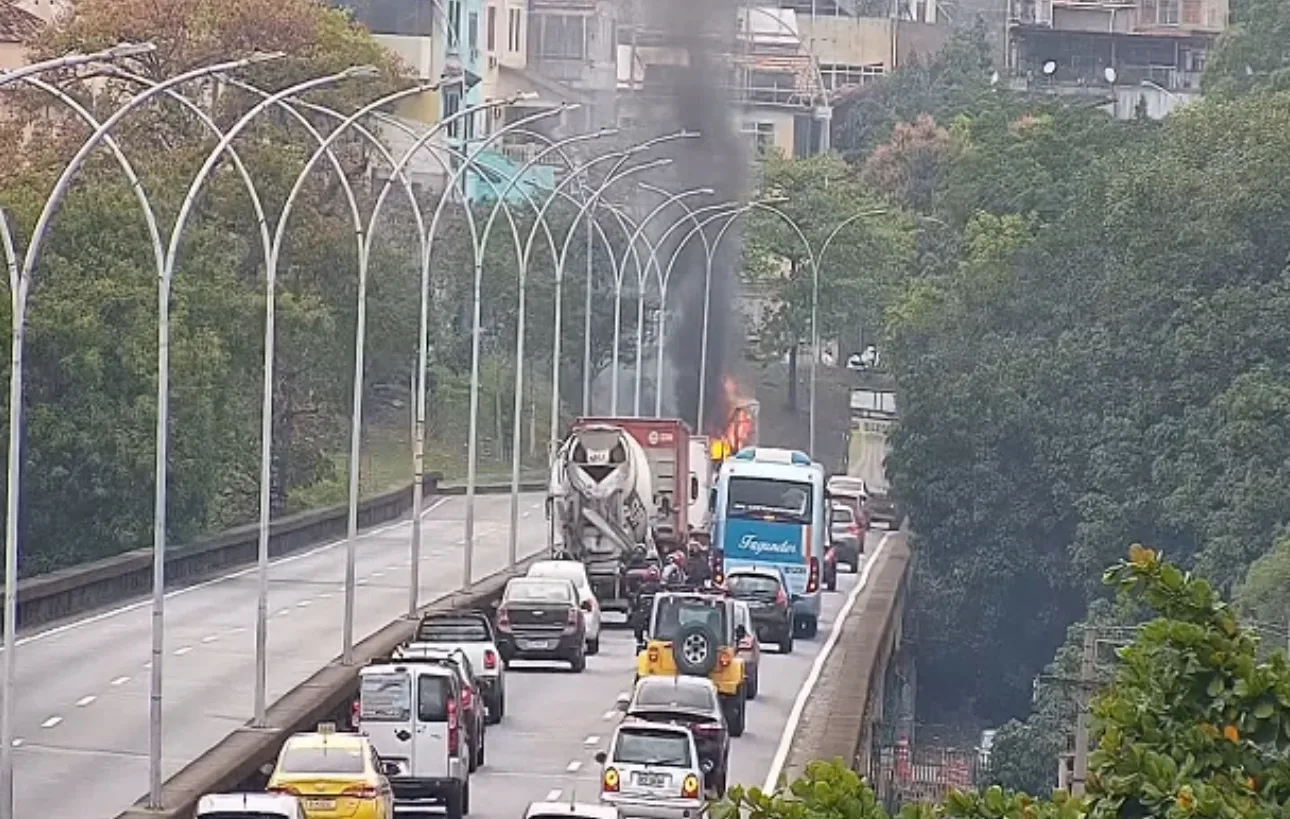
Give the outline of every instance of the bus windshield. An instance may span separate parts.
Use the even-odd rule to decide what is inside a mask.
[[[730,477],[728,484],[727,516],[732,517],[753,517],[807,523],[811,523],[813,486],[809,483],[776,479],[751,477]]]

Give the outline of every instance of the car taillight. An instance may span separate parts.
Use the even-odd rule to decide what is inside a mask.
[[[471,689],[467,688],[463,688],[461,695],[462,704],[463,710],[468,710],[471,708],[473,697]]]
[[[619,792],[620,776],[615,768],[609,767],[605,769],[602,778],[602,792]]]
[[[727,667],[732,663],[731,657],[728,651],[723,650],[719,653],[718,660],[719,666],[723,668]]]
[[[492,670],[496,669],[497,663],[497,658],[495,652],[490,649],[487,649],[484,654],[484,668],[487,670]]]
[[[696,798],[699,793],[699,779],[694,774],[688,774],[683,781],[681,796],[685,798]]]
[[[375,799],[378,795],[378,791],[376,787],[366,784],[361,785],[356,785],[347,787],[341,792],[341,796],[362,799]]]
[[[351,725],[355,730],[359,730],[360,726],[361,703],[356,699],[351,706],[351,716],[350,714]]]
[[[750,635],[741,639],[739,645],[741,649],[751,650],[753,647],[753,641]]]
[[[447,703],[448,750],[449,755],[456,756],[459,752],[460,734],[458,720],[458,707],[456,701],[450,699]]]
[[[786,605],[788,601],[785,590],[782,586],[778,586],[776,593],[775,604],[781,607]]]
[[[579,609],[568,609],[565,629],[566,633],[575,630],[578,624],[581,613]]]
[[[721,725],[714,723],[702,723],[691,726],[694,733],[706,736],[714,736],[719,735],[722,731]]]
[[[818,591],[819,581],[819,559],[815,557],[810,558],[808,582],[806,588],[806,593],[812,593]]]
[[[499,630],[510,631],[509,615],[508,610],[504,608],[499,608],[498,611],[496,625]]]
[[[266,788],[266,792],[298,796],[302,795],[300,790],[290,785],[278,785]]]
[[[659,572],[657,568],[651,566],[646,570],[645,576],[648,580],[653,581],[659,579]]]
[[[853,522],[848,528],[849,533],[854,536],[859,537],[860,533],[859,526]]]
[[[651,646],[648,651],[648,659],[650,663],[657,663],[659,659],[659,651],[657,647]]]

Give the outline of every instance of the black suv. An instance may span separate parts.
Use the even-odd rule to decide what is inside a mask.
[[[566,579],[525,577],[509,580],[497,610],[496,631],[497,644],[506,668],[514,659],[568,661],[573,671],[580,673],[586,668],[585,620],[573,582]]]

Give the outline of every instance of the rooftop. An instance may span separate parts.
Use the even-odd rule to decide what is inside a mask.
[[[17,43],[23,42],[40,30],[43,24],[40,18],[21,8],[12,0],[0,0],[0,42]]]

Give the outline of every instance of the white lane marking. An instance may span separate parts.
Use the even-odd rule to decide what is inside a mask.
[[[546,794],[545,801],[549,802],[553,802],[557,801],[560,797],[563,792],[559,789],[553,789]]]
[[[600,741],[600,737],[595,735],[589,735],[584,741],[584,745],[589,747],[597,745]]]
[[[14,738],[11,743],[14,748],[20,747],[25,741],[21,738]],[[552,801],[551,799],[547,801]]]
[[[365,579],[359,579],[355,582],[357,586],[362,586],[366,585],[368,581]]]
[[[44,721],[40,726],[47,729],[55,727],[63,721],[62,716],[51,716]]]
[[[521,516],[524,518],[528,518],[530,516],[531,512],[532,511],[524,511]]]
[[[114,687],[117,687],[126,683],[132,678],[122,675],[112,680],[109,684]]]
[[[216,641],[219,639],[219,635],[216,634],[208,635],[201,639],[202,644],[208,644]]]
[[[175,656],[183,656],[192,651],[192,647],[188,646],[182,646],[174,651]]]
[[[328,592],[322,592],[317,595],[319,599],[331,599],[332,594]]]
[[[150,598],[103,612],[24,637],[15,641],[15,646],[20,646],[106,620],[153,604]],[[166,593],[165,598],[169,599],[194,592],[214,585],[243,577],[258,571],[258,566],[251,566],[232,573]],[[341,545],[347,542],[342,538],[299,553],[283,557],[271,562],[271,567],[287,564],[311,557]],[[400,520],[360,533],[359,539],[376,536],[408,524],[408,520]],[[423,518],[455,496],[443,496],[421,512]],[[4,651],[5,647],[0,647],[0,652]]]
[[[612,720],[618,712],[615,710],[608,710],[603,715],[603,720]]]
[[[277,611],[277,616],[288,616],[290,613],[290,609],[285,608]]]
[[[150,670],[152,667],[152,663],[153,662],[149,661],[143,664],[142,668],[145,670]]]
[[[304,608],[310,606],[312,601],[308,600],[302,600],[297,603],[297,607]]]
[[[74,704],[78,707],[85,707],[93,703],[97,699],[97,695],[88,695],[83,697]]]
[[[578,771],[582,765],[582,761],[574,760],[569,763],[566,768],[566,772],[574,773]]]
[[[888,532],[883,537],[871,556],[866,560],[855,585],[848,595],[845,603],[835,617],[830,633],[813,663],[806,679],[793,704],[762,788],[764,792],[770,793],[776,788],[806,703],[819,679],[823,667],[840,637],[841,631],[860,593],[866,586],[873,567],[893,532]]]
[[[227,633],[229,636],[234,635],[246,632],[248,630],[244,627],[237,627],[229,630]]]
[[[370,575],[371,578],[379,578],[384,576],[384,571],[373,571]]]

